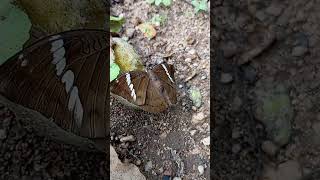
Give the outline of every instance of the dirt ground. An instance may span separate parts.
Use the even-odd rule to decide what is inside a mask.
[[[320,140],[319,91],[319,17],[320,2],[312,0],[290,0],[280,1],[262,0],[248,1],[218,0],[213,2],[213,20],[215,25],[212,29],[216,42],[214,46],[215,55],[214,78],[215,94],[214,106],[216,125],[213,132],[213,164],[211,173],[213,179],[242,179],[295,180],[304,179],[313,180],[320,179],[319,170],[320,166],[319,145]],[[226,81],[232,77],[232,81]]]
[[[210,102],[209,82],[210,78],[209,66],[210,62],[210,51],[209,44],[210,40],[209,21],[209,15],[204,13],[194,14],[194,8],[189,4],[182,1],[174,1],[172,5],[167,8],[151,5],[142,0],[136,1],[128,0],[114,4],[111,10],[112,15],[118,15],[122,14],[126,20],[121,37],[129,37],[129,43],[133,45],[137,52],[142,58],[146,66],[154,65],[163,60],[175,66],[175,77],[178,93],[178,101],[175,106],[163,113],[157,114],[152,114],[140,111],[133,110],[113,100],[111,106],[111,138],[112,142],[122,159],[133,162],[138,165],[142,173],[149,179],[160,179],[165,172],[164,162],[169,162],[173,163],[172,171],[172,177],[179,177],[183,179],[209,179],[210,159],[210,149],[208,144],[210,132],[209,118]],[[139,22],[147,22],[156,14],[166,16],[166,20],[164,24],[157,28],[157,34],[155,38],[151,40],[146,39],[141,32],[135,28]],[[198,88],[202,96],[202,103],[200,107],[195,107],[189,97],[189,92],[190,88]],[[119,138],[131,135],[135,137],[135,142],[120,143]],[[197,115],[197,121],[193,120],[195,115]],[[207,143],[202,143],[203,139],[207,140]]]

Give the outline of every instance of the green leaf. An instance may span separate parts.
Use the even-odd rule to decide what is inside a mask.
[[[163,0],[155,0],[155,5],[159,6],[162,1]]]
[[[207,6],[207,0],[192,0],[192,4],[195,8],[196,13],[197,13],[202,10],[203,11],[207,11],[208,7]]]
[[[10,3],[10,0],[0,0],[0,37],[1,35],[0,42],[0,65],[5,62],[5,61],[23,48],[23,44],[29,39],[29,31],[31,27],[31,23],[27,15],[22,10]]]
[[[120,68],[119,67],[116,63],[112,63],[111,65],[110,63],[110,82],[117,78],[120,72]]]
[[[154,26],[159,26],[164,24],[166,19],[166,16],[165,15],[161,15],[157,14],[153,16],[151,20],[151,24],[156,25]]]
[[[125,22],[125,21],[124,17],[120,17],[110,16],[110,31],[113,32],[118,32],[120,31],[122,26]]]
[[[170,6],[171,4],[171,0],[162,0],[162,3],[166,6]]]

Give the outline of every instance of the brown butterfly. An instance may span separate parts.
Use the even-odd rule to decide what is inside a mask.
[[[164,111],[170,106],[177,102],[177,98],[175,85],[174,78],[174,70],[173,66],[166,63],[160,63],[150,70],[146,71],[133,71],[125,73],[111,83],[110,90],[111,94],[124,103],[128,104],[132,106],[146,111],[155,113]]]
[[[34,43],[21,51],[0,66],[0,93],[12,101],[16,103],[37,111],[49,118],[52,118],[56,124],[63,128],[81,136],[90,138],[107,137],[109,128],[108,125],[109,116],[108,112],[109,104],[109,74],[107,69],[109,61],[108,56],[109,48],[108,32],[100,30],[74,30],[60,33],[43,38]]]

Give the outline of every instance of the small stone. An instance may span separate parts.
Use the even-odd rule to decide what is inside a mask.
[[[235,139],[239,138],[240,136],[240,131],[238,129],[234,128],[232,132],[232,138]]]
[[[136,160],[135,164],[138,166],[141,165],[141,160],[137,159],[139,160]]]
[[[302,56],[306,53],[308,52],[308,48],[303,46],[297,46],[292,49],[292,54],[291,52],[292,56],[298,57]]]
[[[196,132],[196,130],[191,130],[190,133],[191,136],[194,136]]]
[[[125,32],[125,33],[128,38],[132,38],[134,34],[135,30],[134,28],[127,28]]]
[[[0,140],[6,139],[7,135],[7,133],[5,129],[0,129]]]
[[[190,63],[191,63],[192,59],[191,61],[191,58],[187,58],[186,57],[185,62]]]
[[[177,86],[181,89],[184,87],[182,86],[184,85],[180,84]]]
[[[199,112],[199,113],[193,115],[192,118],[192,122],[193,124],[197,124],[203,122],[203,121],[205,118],[205,116],[203,112]]]
[[[221,75],[220,82],[225,84],[229,83],[233,81],[233,78],[231,74],[229,73],[222,73]]]
[[[167,136],[167,134],[168,133],[164,132],[160,134],[160,139],[165,139]]]
[[[189,36],[186,40],[188,45],[191,45],[195,43],[195,39],[193,37]]]
[[[201,75],[201,80],[205,80],[207,78],[204,74],[202,77]]]
[[[277,152],[278,151],[278,147],[271,141],[264,141],[261,146],[262,150],[267,154],[270,156],[274,156]]]
[[[276,3],[272,3],[266,10],[266,14],[267,13],[274,16],[279,16],[281,13],[283,9],[283,5],[282,7],[281,5]]]
[[[210,136],[209,136],[205,138],[200,141],[205,145],[208,146],[210,145]]]
[[[238,48],[236,44],[232,41],[230,41],[226,43],[221,45],[221,49],[223,50],[224,56],[224,57],[229,58],[233,56],[238,52]]]
[[[241,145],[239,144],[234,144],[232,147],[232,152],[235,154],[239,152],[240,152],[241,148]]]
[[[173,180],[183,180],[179,177],[174,177]]]
[[[279,177],[283,180],[300,180],[302,176],[302,171],[300,165],[297,161],[293,160],[290,160],[286,162],[279,165],[278,168],[278,177]]]
[[[199,167],[198,165],[198,170],[200,175],[202,175],[204,172],[204,166],[200,165]]]
[[[148,161],[146,165],[145,166],[145,171],[147,172],[151,170],[153,165],[152,162],[153,161]]]
[[[242,106],[242,99],[240,97],[236,96],[233,100],[232,105],[231,103],[231,108],[235,111],[237,112],[240,111],[240,110]]]
[[[135,141],[135,139],[133,135],[131,135],[123,137],[119,140],[122,142],[131,142]]]

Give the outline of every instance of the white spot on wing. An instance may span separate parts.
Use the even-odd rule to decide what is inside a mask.
[[[63,47],[64,42],[62,41],[64,40],[60,39],[55,41],[54,40],[51,44],[51,48],[50,51],[53,52],[54,52],[58,49],[62,47]]]
[[[168,70],[164,64],[161,64],[167,75],[172,83],[174,83],[174,82],[168,71]]]
[[[134,101],[136,101],[136,96],[134,88],[132,83],[131,82],[131,77],[129,73],[126,73],[126,78],[127,84],[131,92],[131,95]]]
[[[51,37],[50,37],[49,41],[52,41],[60,38],[62,36],[60,35],[55,35]]]
[[[59,77],[61,75],[66,65],[66,62],[64,57],[63,59],[59,61],[56,65],[56,71],[57,71],[56,73]]]
[[[67,70],[69,71],[66,71],[62,77],[62,80],[61,78],[62,83],[65,83],[65,88],[67,93],[69,93],[70,90],[73,85],[74,79],[74,74],[71,70]]]
[[[23,58],[24,57],[23,54],[20,54],[18,57],[19,60]]]
[[[21,67],[23,67],[27,66],[28,62],[28,60],[24,59],[21,63]]]
[[[83,114],[83,107],[79,96],[78,89],[76,86],[74,86],[71,91],[69,99],[68,106],[69,111],[73,112],[73,116],[76,124],[78,128],[80,128],[82,124]]]

